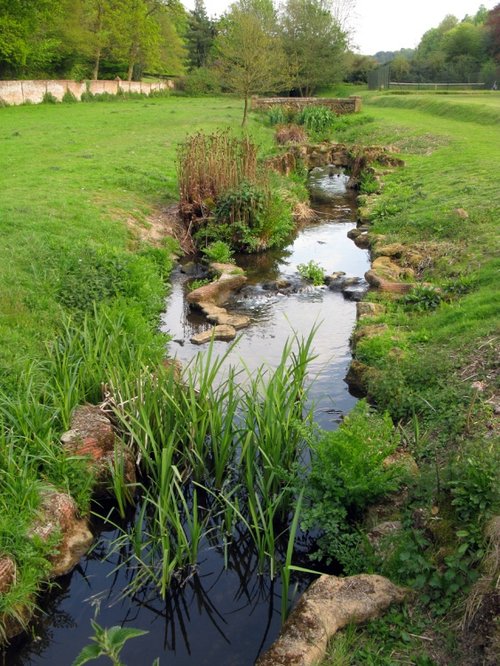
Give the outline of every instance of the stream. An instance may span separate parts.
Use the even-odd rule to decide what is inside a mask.
[[[39,601],[43,611],[33,626],[32,635],[20,639],[0,655],[0,664],[7,666],[48,665],[70,665],[92,634],[90,622],[96,615],[100,626],[121,625],[148,630],[147,636],[130,640],[121,653],[121,660],[130,666],[149,666],[157,656],[165,666],[251,666],[260,653],[276,639],[281,625],[281,582],[258,574],[253,542],[244,535],[229,548],[227,554],[206,539],[202,545],[199,566],[190,578],[173,586],[164,602],[153,587],[145,586],[129,597],[122,594],[133,576],[133,570],[118,566],[127,553],[110,553],[109,546],[118,533],[108,527],[95,525],[99,538],[96,546],[70,574],[57,580],[57,584]],[[241,331],[225,362],[226,367],[244,362],[251,371],[265,363],[271,367],[279,362],[285,341],[294,333],[306,339],[315,323],[319,325],[313,344],[314,359],[309,368],[309,377],[314,380],[310,393],[315,419],[322,428],[332,430],[356,402],[343,380],[350,362],[349,338],[355,322],[355,303],[340,292],[324,287],[305,286],[298,277],[297,266],[312,259],[324,268],[327,274],[343,270],[348,276],[361,277],[369,267],[368,251],[358,249],[346,234],[355,225],[355,196],[346,189],[347,176],[340,172],[332,174],[328,169],[315,169],[310,176],[311,205],[319,214],[319,221],[304,227],[291,245],[284,249],[251,256],[236,256],[236,263],[247,271],[248,282],[227,307],[229,311],[249,315],[252,324]],[[209,326],[202,314],[191,313],[184,298],[190,277],[177,268],[172,275],[172,288],[162,320],[162,329],[170,334],[169,353],[185,364],[203,349],[189,342],[193,335]],[[302,575],[291,580],[290,598],[296,598],[312,580]],[[299,542],[294,563],[310,566],[306,556],[307,544]],[[226,353],[228,342],[214,342],[214,353]],[[109,660],[102,658],[91,663],[109,665]],[[134,519],[133,510],[127,521]]]

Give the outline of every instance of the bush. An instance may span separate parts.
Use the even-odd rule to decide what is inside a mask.
[[[50,92],[48,91],[44,93],[42,100],[42,104],[57,104],[58,102],[57,98]]]
[[[10,104],[2,98],[0,96],[0,108],[4,108],[10,106]]]
[[[306,264],[298,264],[297,269],[302,278],[307,280],[313,283],[313,285],[318,286],[324,284],[325,270],[313,260],[311,260]]]
[[[204,255],[209,262],[226,263],[233,263],[232,251],[230,247],[226,242],[220,240],[214,242],[210,244],[206,247],[201,250]]]
[[[64,94],[62,98],[62,102],[65,103],[77,103],[77,99],[75,95],[68,89],[67,89]]]
[[[93,93],[88,89],[81,94],[81,99],[80,97],[81,102],[90,102],[94,101],[95,97]]]
[[[439,306],[443,299],[441,293],[434,288],[423,285],[416,285],[402,300],[403,304],[419,311],[426,311],[435,309]]]
[[[228,191],[219,199],[214,211],[214,220],[222,235],[217,237],[226,241],[233,249],[249,252],[256,252],[281,245],[292,233],[294,226],[290,204],[284,201],[279,192],[272,191],[267,187],[243,182],[239,187]]]
[[[205,67],[201,67],[193,70],[186,76],[181,79],[177,84],[182,91],[191,96],[216,95],[221,94],[221,83],[219,75],[213,70]]]
[[[285,110],[281,105],[276,105],[270,107],[267,113],[267,117],[268,123],[272,126],[276,125],[285,124],[287,119],[286,118]]]
[[[154,317],[161,309],[161,304],[164,288],[160,279],[170,273],[171,263],[169,251],[155,248],[155,254],[150,254],[147,250],[137,254],[115,251],[105,248],[98,250],[87,248],[78,248],[70,252],[65,252],[61,259],[60,276],[56,294],[57,301],[66,308],[72,311],[78,319],[85,313],[92,312],[96,303],[101,304],[110,302],[119,296],[140,305],[144,317]],[[160,266],[160,255],[162,255],[162,266]]]
[[[498,510],[500,498],[499,491],[500,486],[499,465],[500,460],[498,451],[492,446],[481,449],[482,443],[467,450],[465,455],[458,457],[452,464],[450,472],[451,479],[446,484],[452,496],[452,504],[458,519],[462,523],[473,525],[479,525]]]
[[[352,529],[347,521],[355,519],[368,504],[388,493],[396,490],[406,474],[398,465],[385,466],[382,461],[398,447],[399,436],[387,414],[383,415],[373,412],[365,401],[360,401],[344,421],[337,431],[321,433],[317,442],[313,444],[311,472],[306,482],[306,507],[304,511],[304,528],[317,528],[323,533],[318,540],[318,556],[330,558],[335,555],[341,543],[345,545],[347,535]]]
[[[231,136],[226,130],[212,134],[198,133],[187,138],[178,150],[178,164],[180,199],[180,211],[185,219],[206,218],[223,193],[239,187],[242,182],[255,182],[257,178],[257,148],[247,137],[241,139]]]
[[[360,192],[364,194],[371,194],[379,192],[380,188],[380,185],[375,176],[371,171],[363,171],[361,174],[359,188]]]

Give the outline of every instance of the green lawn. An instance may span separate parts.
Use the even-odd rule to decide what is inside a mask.
[[[83,104],[23,106],[0,109],[0,168],[2,187],[0,210],[0,365],[4,371],[15,367],[27,357],[41,355],[43,341],[52,337],[52,330],[62,315],[56,296],[66,255],[87,252],[89,248],[126,249],[135,240],[129,223],[148,226],[147,217],[157,206],[177,200],[175,149],[186,135],[202,128],[209,131],[229,126],[239,132],[242,111],[241,103],[231,99],[187,99],[172,97],[167,98]],[[267,145],[270,133],[251,119],[250,130],[257,140]]]

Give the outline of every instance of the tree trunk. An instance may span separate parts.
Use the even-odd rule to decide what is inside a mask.
[[[92,76],[93,80],[97,80],[99,71],[101,52],[101,48],[99,47],[96,55],[93,72]]]
[[[244,110],[242,123],[242,127],[244,127],[246,124],[248,108],[248,94],[246,94],[244,100]]]
[[[129,63],[127,75],[127,79],[129,83],[130,82],[132,81],[134,65],[135,64],[133,60],[130,60]]]

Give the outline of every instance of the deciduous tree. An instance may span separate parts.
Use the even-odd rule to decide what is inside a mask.
[[[347,35],[332,14],[332,4],[327,0],[287,0],[281,12],[281,25],[284,47],[287,58],[295,72],[294,88],[302,95],[309,95],[319,87],[341,80],[346,68]]]
[[[229,89],[244,98],[244,109],[242,125],[246,124],[249,98],[254,94],[275,92],[285,86],[289,80],[285,56],[280,44],[280,38],[252,8],[246,9],[236,3],[221,24],[221,31],[216,40],[216,52],[223,83]]]

